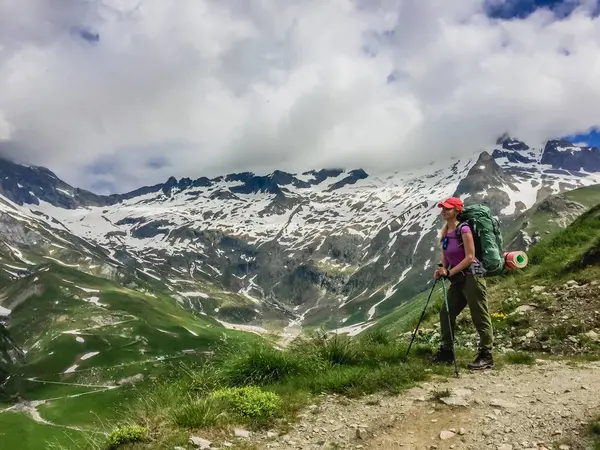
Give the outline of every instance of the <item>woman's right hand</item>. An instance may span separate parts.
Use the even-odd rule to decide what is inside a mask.
[[[434,278],[437,280],[442,277],[447,276],[447,269],[443,268],[437,268],[434,274]]]

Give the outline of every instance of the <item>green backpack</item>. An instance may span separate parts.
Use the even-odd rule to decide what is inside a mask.
[[[485,270],[485,276],[491,276],[496,275],[502,272],[504,268],[505,262],[503,254],[503,241],[498,220],[492,216],[490,208],[481,204],[467,205],[457,219],[461,222],[457,229],[457,236],[461,245],[463,245],[462,240],[461,230],[464,225],[469,225],[472,231],[475,245],[475,256],[482,265]]]

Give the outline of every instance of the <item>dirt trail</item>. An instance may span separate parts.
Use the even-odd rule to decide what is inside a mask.
[[[312,405],[302,416],[302,420],[287,435],[274,438],[259,437],[259,448],[282,449],[430,449],[513,450],[554,448],[563,450],[588,449],[583,442],[587,423],[600,412],[600,362],[572,364],[562,361],[546,361],[538,360],[534,366],[506,366],[501,369],[473,373],[463,370],[459,378],[437,379],[394,397],[372,396],[357,400],[348,400],[341,397],[329,396],[318,406]]]

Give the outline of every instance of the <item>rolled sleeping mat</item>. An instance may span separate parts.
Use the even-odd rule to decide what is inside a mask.
[[[512,252],[508,252],[504,253],[505,265],[506,269],[521,269],[527,266],[528,262],[528,258],[527,254],[523,251],[514,251]]]

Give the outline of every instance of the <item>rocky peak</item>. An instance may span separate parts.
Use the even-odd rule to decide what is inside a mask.
[[[255,177],[255,174],[251,172],[243,172],[239,173],[235,173],[226,175],[225,180],[227,182],[244,182],[244,183]]]
[[[503,149],[508,150],[521,151],[528,150],[530,147],[523,142],[513,138],[507,133],[506,132],[496,140],[496,145],[501,145]]]
[[[323,169],[318,171],[313,170],[303,173],[303,175],[312,175],[315,179],[310,181],[310,184],[313,185],[319,184],[328,178],[333,178],[337,177],[345,171],[342,169]]]
[[[501,136],[496,139],[496,145],[501,145],[507,140],[511,139],[509,134],[505,132]]]
[[[581,147],[564,140],[551,140],[547,142],[542,155],[541,163],[549,165],[554,169],[560,169],[572,171],[600,172],[600,150],[595,147]]]
[[[273,181],[280,186],[290,185],[290,184],[296,187],[301,188],[310,188],[311,184],[307,182],[299,180],[292,174],[282,171],[276,170],[269,176]]]
[[[331,191],[339,189],[349,184],[354,184],[361,179],[364,179],[368,177],[368,174],[362,169],[356,169],[358,170],[353,170],[349,172],[348,176],[341,180],[331,185],[328,189],[328,191]]]
[[[502,169],[496,162],[492,155],[487,152],[482,152],[477,161],[468,172],[467,176],[460,181],[455,194],[458,195],[480,191],[501,184],[512,181],[509,176],[505,175]]]
[[[514,163],[530,164],[536,162],[536,160],[524,154],[517,151],[502,149],[504,150],[495,149],[492,154],[493,159],[507,158],[509,162]]]
[[[482,202],[488,204],[496,215],[510,203],[510,197],[502,188],[507,185],[516,190],[515,181],[512,176],[505,173],[502,168],[498,165],[493,156],[486,152],[482,152],[477,161],[468,172],[467,176],[460,181],[454,194],[458,197],[470,194],[469,201],[477,203]]]
[[[107,204],[107,199],[84,190],[73,187],[59,179],[52,171],[44,167],[20,165],[4,159],[0,159],[0,193],[18,205],[31,204],[38,205],[41,200],[62,208],[73,209],[83,205],[95,205],[100,206]]]
[[[251,176],[249,177],[245,174],[237,178],[237,181],[243,181],[243,184],[237,186],[229,187],[230,191],[236,194],[243,194],[260,193],[258,192],[274,194],[276,195],[282,194],[282,191],[278,184],[269,176]]]
[[[523,142],[511,138],[509,139],[504,141],[502,144],[503,149],[507,150],[520,151],[524,151],[529,149],[530,147],[526,144]]]

